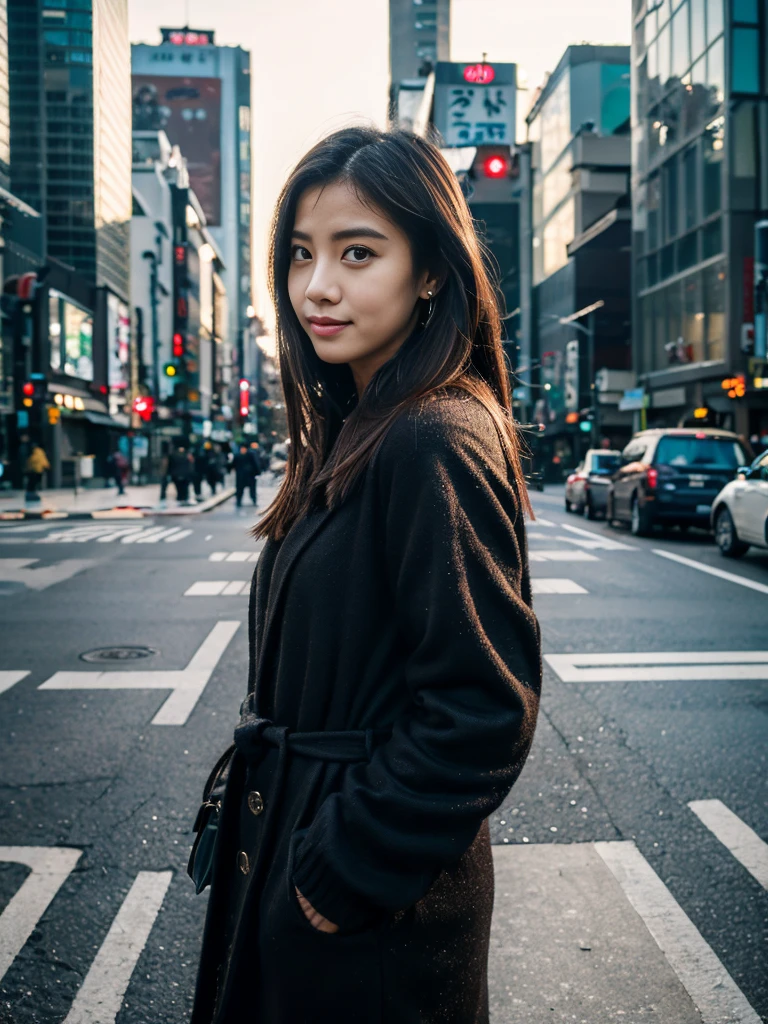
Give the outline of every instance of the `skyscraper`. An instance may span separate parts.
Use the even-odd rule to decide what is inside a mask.
[[[392,121],[402,121],[410,117],[409,94],[419,93],[419,89],[437,61],[448,61],[450,57],[450,0],[390,0],[390,117]],[[416,105],[420,97],[416,95],[412,97]],[[403,103],[399,102],[402,93]]]
[[[42,0],[8,0],[8,26],[10,69],[11,156],[10,169],[12,191],[42,214],[40,251],[67,263],[96,285],[108,287],[125,301],[129,299],[129,227],[131,212],[131,168],[130,71],[126,0],[57,0],[55,6]]]

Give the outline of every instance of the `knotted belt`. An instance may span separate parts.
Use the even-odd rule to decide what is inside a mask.
[[[278,815],[287,772],[289,754],[321,762],[351,763],[370,760],[376,746],[387,740],[391,734],[391,729],[371,729],[332,731],[293,732],[287,727],[275,725],[271,720],[259,716],[255,710],[255,694],[251,692],[241,704],[240,721],[235,730],[234,738],[236,750],[248,762],[263,756],[265,745],[278,748],[277,763],[275,767],[273,788],[265,810],[263,825],[266,835],[270,835],[272,824]],[[267,843],[261,843],[256,862],[251,869],[252,883],[257,885],[268,859]]]

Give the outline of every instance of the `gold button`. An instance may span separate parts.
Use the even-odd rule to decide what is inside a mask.
[[[247,796],[247,802],[249,810],[255,815],[258,815],[262,813],[264,809],[264,802],[261,794],[257,791],[250,791]]]
[[[250,868],[248,854],[244,851],[239,851],[237,855],[237,864],[239,868],[244,875],[248,875]]]

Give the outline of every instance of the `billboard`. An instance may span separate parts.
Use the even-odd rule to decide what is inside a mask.
[[[133,130],[165,131],[172,145],[178,145],[187,162],[190,184],[202,207],[209,227],[221,224],[221,80],[217,78],[202,78],[133,74],[132,79],[133,101]]]
[[[462,147],[495,144],[513,145],[515,141],[516,95],[516,64],[472,64],[437,62],[435,74],[434,122],[446,145]]]

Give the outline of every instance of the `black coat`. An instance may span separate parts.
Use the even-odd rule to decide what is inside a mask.
[[[238,452],[233,459],[233,467],[235,471],[237,481],[248,483],[256,478],[256,469],[254,460],[250,451]]]
[[[355,493],[335,510],[317,510],[295,525],[281,543],[266,542],[256,570],[250,606],[250,690],[236,734],[236,752],[222,813],[221,835],[207,918],[192,1024],[448,1024],[480,1024],[488,1020],[487,961],[493,898],[493,870],[487,818],[502,802],[522,769],[534,733],[541,679],[540,629],[532,608],[524,520],[520,502],[492,420],[472,398],[442,397],[417,414],[404,414],[392,427]],[[323,934],[308,923],[294,894],[294,885],[341,931]]]

